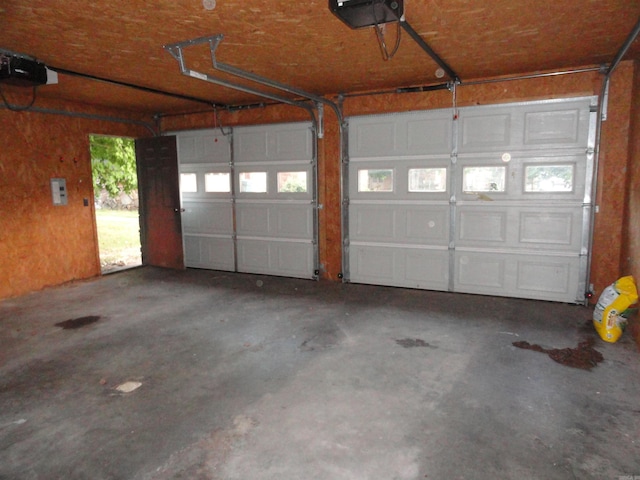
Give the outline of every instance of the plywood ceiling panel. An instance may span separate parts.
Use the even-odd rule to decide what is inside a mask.
[[[215,10],[205,10],[202,0],[112,0],[108,3],[83,0],[5,0],[0,6],[0,48],[33,56],[51,66],[230,105],[258,102],[263,99],[180,75],[177,62],[162,47],[166,44],[216,34],[225,35],[216,55],[220,61],[320,95],[394,88],[439,83],[435,75],[437,65],[403,31],[399,51],[391,61],[383,60],[373,28],[351,30],[330,13],[326,0],[298,2],[278,0],[217,0]],[[465,80],[598,65],[611,61],[640,17],[640,0],[475,0],[405,0],[406,21]],[[152,113],[177,111],[197,107],[197,103],[61,75],[59,85],[39,88],[40,95]],[[207,46],[194,46],[185,51],[189,68],[231,79],[213,72]],[[389,23],[384,38],[393,46],[397,28]],[[635,44],[628,55],[639,57],[640,48]]]

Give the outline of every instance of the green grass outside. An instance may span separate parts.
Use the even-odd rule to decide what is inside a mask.
[[[96,211],[96,218],[98,234],[101,265],[103,269],[113,266],[125,266],[131,264],[140,264],[140,246],[139,217],[137,211],[98,209]]]

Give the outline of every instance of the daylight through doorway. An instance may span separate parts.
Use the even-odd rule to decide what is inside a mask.
[[[129,138],[106,136],[90,135],[90,145],[96,221],[101,269],[102,275],[142,265],[140,234],[140,223],[138,206],[138,184],[134,140]]]

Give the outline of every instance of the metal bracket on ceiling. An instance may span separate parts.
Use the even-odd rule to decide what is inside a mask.
[[[179,49],[180,57],[182,48],[193,45],[208,43],[209,45],[213,68],[218,71],[260,84],[260,85],[268,87],[298,96],[311,101],[318,105],[326,105],[333,109],[341,124],[342,122],[342,113],[337,104],[321,96],[306,91],[241,69],[219,61],[216,57],[216,50],[225,36],[221,34],[216,34],[170,45],[164,47],[180,62],[180,60],[176,55]],[[319,138],[322,138],[323,126],[319,125]]]
[[[454,83],[461,84],[461,79],[457,74],[420,36],[411,26],[406,20],[401,20],[400,24],[402,27],[417,44],[444,70]]]
[[[217,45],[222,39],[222,35],[213,35],[215,36],[202,37],[190,40],[165,45],[164,49],[168,51],[178,62],[181,74],[207,82],[247,93],[304,109],[308,112],[311,117],[314,124],[316,124],[315,114],[312,106],[307,103],[293,100],[283,96],[253,88],[248,86],[235,83],[187,68],[183,53],[183,49],[190,46],[206,43],[210,45],[212,55]]]

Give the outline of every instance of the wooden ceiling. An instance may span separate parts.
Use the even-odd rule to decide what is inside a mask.
[[[35,57],[49,66],[228,105],[241,105],[265,101],[258,97],[181,75],[178,63],[162,46],[209,35],[224,34],[216,55],[219,61],[319,95],[328,95],[442,83],[436,76],[437,64],[403,31],[398,52],[392,60],[384,60],[373,28],[351,30],[329,11],[327,0],[217,0],[213,11],[204,7],[209,0],[113,0],[106,2],[83,0],[4,0],[0,5],[0,48]],[[640,0],[405,0],[406,21],[456,72],[464,82],[475,79],[595,66],[611,62],[640,17]],[[59,84],[40,87],[37,95],[148,113],[165,113],[197,109],[203,106],[193,101],[154,94],[79,77],[60,74]],[[188,68],[239,83],[247,82],[212,71],[208,45],[185,48]],[[395,42],[396,24],[387,24],[385,38],[390,49]],[[640,58],[640,46],[635,43],[625,58]]]

